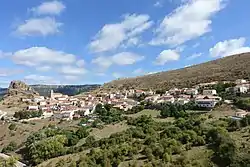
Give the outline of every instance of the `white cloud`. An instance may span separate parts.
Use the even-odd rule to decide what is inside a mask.
[[[60,73],[65,75],[66,76],[74,76],[83,75],[87,73],[88,71],[86,69],[72,66],[68,65],[64,66],[62,66],[59,70]]]
[[[77,66],[79,67],[83,67],[85,64],[85,62],[82,58],[80,61],[79,59],[76,63]]]
[[[44,47],[33,47],[15,52],[12,56],[12,60],[17,64],[29,66],[34,66],[52,64],[70,64],[75,62],[76,60],[75,55],[66,53],[61,51],[54,50]]]
[[[144,56],[141,56],[134,53],[128,52],[123,52],[116,54],[112,56],[106,56],[108,57],[100,56],[92,60],[92,63],[97,65],[103,69],[105,69],[109,67],[114,64],[115,65],[128,65],[135,64],[135,63],[144,59]]]
[[[0,77],[7,77],[13,75],[19,74],[23,72],[23,70],[18,69],[14,69],[0,68]]]
[[[24,77],[24,81],[30,84],[60,84],[60,81],[57,80],[50,76],[46,76],[34,74],[30,74],[32,75],[28,75]]]
[[[79,79],[79,76],[73,76],[75,75],[71,76],[73,75],[67,75],[63,77],[65,78],[65,79],[69,81],[75,81]]]
[[[0,58],[2,58],[7,57],[11,55],[11,53],[6,53],[1,50],[0,51]]]
[[[209,50],[211,56],[214,57],[223,57],[232,55],[237,54],[248,52],[250,52],[250,47],[243,46],[245,45],[246,38],[240,38],[238,39],[233,39],[222,41],[223,42],[218,42],[214,47]]]
[[[95,73],[95,75],[100,76],[106,76],[106,74],[101,72],[97,72],[99,73]]]
[[[163,2],[161,1],[156,1],[154,5],[154,7],[162,7],[163,6]]]
[[[186,58],[189,60],[191,60],[199,57],[202,56],[202,53],[194,53],[194,54]]]
[[[52,69],[51,68],[50,66],[41,66],[36,68],[37,71],[46,72]]]
[[[46,18],[33,18],[26,20],[24,24],[19,25],[14,33],[21,36],[46,36],[55,34],[60,32],[60,28],[63,24],[59,22],[57,22],[54,18],[48,17],[44,17]]]
[[[117,54],[113,56],[112,55],[112,60],[114,64],[121,65],[130,65],[135,63],[144,59],[144,56],[141,56],[134,53],[128,52],[122,52]]]
[[[175,61],[179,60],[180,56],[175,50],[165,50],[161,52],[157,57],[154,63],[157,65],[163,65],[170,61]]]
[[[59,15],[66,7],[62,2],[58,1],[54,0],[56,1],[44,2],[40,5],[37,7],[32,8],[31,11],[33,11],[35,14],[40,15]]]
[[[196,43],[191,47],[196,48],[200,46],[200,43],[198,42]]]
[[[129,47],[138,45],[140,41],[139,38],[134,37],[129,39],[128,39],[125,44],[122,45],[123,48],[128,48]]]
[[[186,46],[187,45],[181,45],[177,47],[174,49],[178,52],[183,52],[185,50]]]
[[[109,57],[100,56],[92,60],[92,63],[97,65],[98,66],[102,69],[106,69],[110,67],[113,63],[110,57]]]
[[[94,38],[94,39],[89,45],[90,50],[95,53],[99,52],[103,52],[116,49],[121,45],[127,41],[130,41],[130,44],[134,42],[136,44],[138,43],[133,39],[131,43],[131,38],[135,38],[135,37],[139,35],[152,26],[153,22],[149,20],[151,18],[147,15],[139,15],[133,14],[131,15],[125,15],[123,21],[119,23],[110,24],[106,24],[98,33]]]
[[[213,16],[224,7],[226,0],[188,0],[187,3],[183,4],[168,15],[164,19],[156,30],[156,37],[149,43],[152,45],[163,45],[165,44],[173,46],[179,45],[185,43],[185,42],[196,38],[201,36],[210,31],[211,31],[212,17]]]

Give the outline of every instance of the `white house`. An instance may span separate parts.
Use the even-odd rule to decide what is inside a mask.
[[[248,112],[244,111],[239,111],[241,112],[236,112],[235,115],[236,117],[243,118],[247,116],[248,114]]]
[[[46,101],[40,101],[38,104],[41,106],[45,106],[47,104]]]
[[[168,89],[168,93],[172,95],[172,94],[177,95],[175,94],[180,94],[181,92],[181,90],[177,88],[173,88],[169,90]]]
[[[216,95],[217,94],[216,90],[212,89],[210,90],[203,90],[203,95]]]
[[[213,99],[196,99],[195,102],[199,107],[208,108],[214,108],[218,101]]]
[[[32,100],[31,99],[27,99],[23,98],[22,101],[23,102],[32,102]]]
[[[39,110],[39,106],[28,106],[27,109],[30,110],[37,110],[35,111]]]
[[[235,81],[235,84],[239,85],[237,84],[242,84],[247,83],[247,80],[242,79],[238,79]]]
[[[247,93],[248,91],[248,87],[242,86],[243,85],[238,85],[234,87],[234,92],[239,93]]]
[[[157,103],[164,103],[165,102],[174,103],[175,100],[173,96],[171,95],[167,95],[160,97],[157,101]]]
[[[183,105],[191,101],[189,100],[191,99],[182,98],[178,98],[176,101],[176,103]]]
[[[72,120],[73,118],[74,112],[76,111],[72,110],[67,110],[69,111],[63,111],[61,112],[62,118],[62,119],[67,120]]]
[[[34,97],[33,101],[37,103],[41,101],[44,101],[45,100],[44,96],[38,96]]]
[[[193,88],[189,89],[187,89],[185,90],[185,94],[190,95],[197,95],[198,94],[198,90]]]
[[[8,112],[4,112],[0,110],[0,119],[1,119],[8,114],[6,113]]]
[[[53,112],[51,111],[44,111],[43,113],[43,117],[48,118],[53,116]]]
[[[155,96],[150,96],[145,98],[144,101],[149,102],[153,102],[153,103],[157,101],[160,96],[161,95],[153,95]]]

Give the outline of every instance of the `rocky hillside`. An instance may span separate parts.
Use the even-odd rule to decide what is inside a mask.
[[[158,89],[168,89],[174,87],[187,87],[195,85],[195,84],[209,82],[217,80],[217,81],[228,80],[235,80],[241,78],[250,78],[250,53],[246,53],[227,57],[208,62],[202,64],[196,65],[189,67],[176,70],[169,71],[133,78],[124,79],[116,80],[106,84],[104,84],[103,89],[112,88],[133,88],[131,87],[138,88],[142,88],[149,89],[147,88]]]
[[[23,97],[24,98],[32,98],[39,95],[39,93],[34,90],[34,89],[23,82],[21,81],[11,81],[11,82],[7,90],[7,92],[5,96],[4,94],[3,103],[4,105],[13,106],[19,105]]]

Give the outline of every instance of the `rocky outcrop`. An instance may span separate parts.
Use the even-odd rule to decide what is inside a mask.
[[[21,81],[11,81],[11,82],[7,90],[7,94],[4,97],[3,104],[12,107],[13,105],[13,107],[23,103],[22,100],[23,99],[27,99],[27,98],[31,99],[35,96],[39,96],[39,93],[34,90],[34,89],[23,82]]]
[[[39,95],[39,93],[34,90],[34,89],[23,82],[21,81],[11,81],[11,82],[8,88],[7,92],[7,96],[25,95],[30,96],[35,95]]]

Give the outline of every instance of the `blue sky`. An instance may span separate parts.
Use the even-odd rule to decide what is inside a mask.
[[[0,31],[0,87],[6,87],[11,80],[22,80],[30,84],[79,84],[104,83],[118,78],[138,76],[156,72],[180,68],[231,55],[236,53],[249,52],[250,23],[248,19],[250,15],[248,8],[250,4],[250,0],[135,0],[84,0],[45,1],[39,0],[25,0],[21,1],[11,0],[2,0],[0,7],[0,18],[1,22]]]

